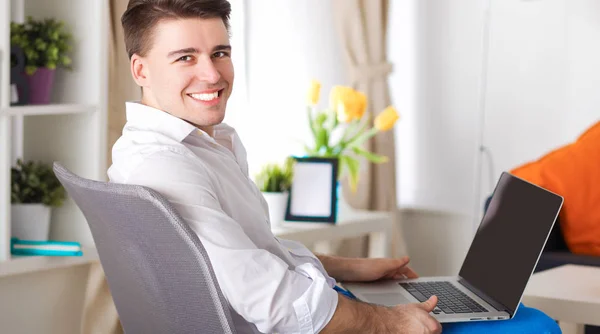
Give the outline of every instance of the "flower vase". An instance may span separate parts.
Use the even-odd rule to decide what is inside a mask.
[[[337,198],[336,207],[336,222],[338,222],[345,217],[348,217],[354,209],[351,206],[346,200],[344,195],[343,193],[342,184],[339,180],[336,185],[336,194]]]

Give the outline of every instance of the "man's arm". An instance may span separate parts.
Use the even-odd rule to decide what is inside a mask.
[[[185,158],[184,153],[167,150],[149,155],[130,177],[129,182],[149,187],[160,193],[168,199],[185,221],[198,236],[209,257],[220,288],[233,310],[264,333],[310,333],[321,330],[329,322],[337,307],[338,295],[328,282],[326,276],[315,266],[309,263],[305,263],[292,268],[280,258],[266,250],[258,247],[246,233],[239,222],[232,218],[223,211],[208,171],[190,159]]]
[[[338,302],[336,310],[332,318],[320,333],[326,334],[333,333],[363,333],[367,334],[386,333],[441,333],[441,325],[429,314],[434,308],[437,302],[437,298],[433,297],[423,303],[417,304],[401,305],[393,307],[387,307],[364,303],[355,301],[338,294]]]
[[[396,258],[393,259],[385,258],[374,259],[370,258],[349,258],[319,254],[315,254],[322,264],[328,274],[339,282],[362,282],[373,281],[381,279],[391,279],[414,278],[419,277],[411,268],[407,266],[409,259],[408,257]]]
[[[360,303],[349,299],[339,294],[338,295],[338,302],[336,310],[331,320],[323,329],[321,333],[325,334],[332,333],[362,333],[366,334],[375,333],[382,333],[386,332],[384,323],[381,318],[386,311],[383,307],[365,303]]]
[[[315,254],[320,261],[323,265],[328,274],[338,282],[344,282],[351,281],[352,273],[356,264],[354,263],[356,259],[334,256],[319,254]]]

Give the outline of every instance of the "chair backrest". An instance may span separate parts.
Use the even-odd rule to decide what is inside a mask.
[[[219,287],[207,254],[198,237],[184,221],[165,198],[148,187],[93,181],[82,178],[72,173],[58,163],[54,163],[54,172],[83,213],[88,223],[124,330],[128,333],[235,333],[229,306]]]

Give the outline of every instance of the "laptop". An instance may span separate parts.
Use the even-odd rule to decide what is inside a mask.
[[[432,314],[441,323],[454,322],[500,320],[510,319],[514,317],[520,304],[524,290],[534,270],[563,203],[562,197],[504,171],[499,179],[488,207],[464,260],[458,276],[454,277],[422,277],[415,279],[394,280],[363,283],[343,283],[344,287],[361,301],[388,306],[426,301],[432,295],[436,295],[439,301]]]

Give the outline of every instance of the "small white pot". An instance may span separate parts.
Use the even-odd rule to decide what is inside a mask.
[[[49,229],[51,214],[51,208],[42,204],[11,204],[11,235],[14,237],[25,240],[47,241],[49,236]]]
[[[262,192],[263,196],[268,204],[269,212],[269,216],[271,227],[281,226],[284,220],[285,220],[285,216],[287,205],[289,193],[287,192]]]

